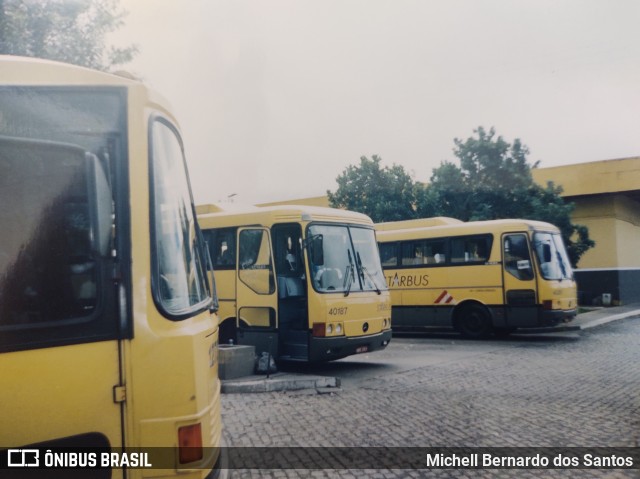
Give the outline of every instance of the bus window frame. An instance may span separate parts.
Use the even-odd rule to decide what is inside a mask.
[[[213,303],[213,294],[208,278],[206,262],[198,224],[184,148],[184,143],[177,127],[166,117],[158,113],[151,113],[147,124],[148,158],[149,210],[150,254],[151,258],[150,265],[151,290],[154,303],[158,311],[167,319],[175,322],[185,320],[195,316],[209,309]],[[180,147],[182,162],[182,170],[187,183],[191,211],[196,231],[194,236],[195,248],[198,255],[196,259],[200,264],[202,275],[201,279],[205,294],[205,298],[187,308],[182,312],[175,312],[168,310],[160,294],[160,280],[158,250],[159,239],[156,234],[156,195],[155,180],[154,133],[154,126],[156,122],[161,123],[173,133]]]

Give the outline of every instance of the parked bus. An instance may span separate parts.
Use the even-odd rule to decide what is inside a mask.
[[[394,329],[453,328],[468,337],[483,337],[493,331],[500,336],[520,328],[552,327],[570,321],[576,314],[577,294],[571,266],[559,230],[553,225],[542,222],[512,219],[472,222],[465,223],[451,218],[429,218],[422,220],[413,220],[376,224],[382,264],[392,299],[392,318]]]
[[[155,451],[161,469],[112,468],[43,470],[39,477],[166,477],[197,478],[218,476],[221,433],[220,388],[217,371],[217,323],[214,293],[207,280],[204,243],[197,226],[179,128],[165,101],[136,80],[55,62],[6,56],[0,58],[0,345],[0,448],[40,448],[40,465],[46,464],[44,452],[60,447],[93,448],[110,451]]]
[[[199,221],[208,244],[213,263],[220,304],[220,342],[254,345],[258,356],[266,352],[281,360],[324,361],[385,348],[391,339],[390,300],[379,258],[373,224],[369,217],[358,213],[328,208],[299,206],[248,207],[242,209],[226,211],[213,205],[198,207]]]

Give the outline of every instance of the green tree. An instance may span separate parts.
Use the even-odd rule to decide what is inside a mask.
[[[459,166],[447,160],[433,170],[430,183],[416,193],[417,213],[419,217],[448,216],[466,221],[485,220],[503,218],[518,218],[539,220],[554,224],[561,230],[572,264],[576,265],[583,253],[596,244],[590,238],[586,226],[572,224],[570,218],[574,205],[563,200],[561,196],[562,188],[550,182],[544,187],[534,183],[531,170],[539,165],[527,162],[528,148],[517,138],[512,145],[496,134],[493,128],[488,131],[480,127],[473,132],[477,135],[464,140],[455,139],[454,154],[459,161]]]
[[[410,174],[405,171],[403,167],[395,164],[391,167],[381,167],[381,158],[374,154],[371,160],[362,155],[359,166],[348,166],[337,179],[338,187],[335,193],[327,191],[330,205],[337,208],[342,208],[363,213],[371,217],[374,222],[393,221],[415,218],[415,184]]]
[[[123,26],[126,13],[118,8],[118,0],[0,0],[0,54],[17,55],[55,60],[106,71],[131,61],[138,50],[135,45],[122,48],[107,47],[105,36]]]

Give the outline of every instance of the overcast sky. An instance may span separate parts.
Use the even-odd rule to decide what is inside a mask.
[[[125,67],[168,98],[177,114],[183,133],[196,203],[226,201],[233,194],[235,203],[258,203],[322,195],[337,188],[335,179],[348,165],[358,165],[360,156],[380,155],[384,165],[401,164],[419,181],[428,181],[433,168],[445,160],[453,160],[454,137],[465,139],[479,126],[492,127],[509,142],[519,137],[530,149],[530,162],[541,161],[542,167],[640,155],[640,1],[630,0],[121,0],[121,6],[129,12],[125,26],[111,39],[116,45],[137,44],[141,50],[135,61]]]

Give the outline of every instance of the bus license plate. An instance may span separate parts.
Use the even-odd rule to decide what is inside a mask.
[[[366,346],[363,346],[357,347],[355,352],[358,353],[364,353],[368,351],[368,346],[364,345]]]

